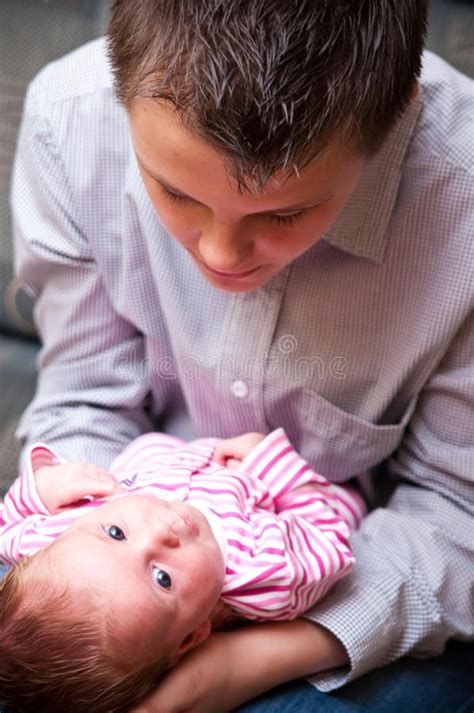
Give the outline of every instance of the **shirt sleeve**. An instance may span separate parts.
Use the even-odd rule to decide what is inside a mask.
[[[242,462],[240,470],[264,483],[266,487],[258,491],[260,496],[255,503],[255,510],[250,517],[251,526],[247,532],[243,528],[238,539],[228,543],[228,566],[233,574],[223,592],[223,600],[248,618],[260,621],[293,619],[302,614],[324,596],[335,583],[352,569],[354,558],[349,543],[349,525],[339,513],[338,500],[327,480],[312,471],[308,463],[296,452],[282,429],[277,429],[263,440]]]
[[[464,640],[474,640],[474,423],[474,313],[470,314],[436,372],[425,386],[401,446],[385,465],[386,474],[397,479],[398,485],[385,508],[378,508],[368,515],[351,540],[357,564],[350,576],[339,582],[326,599],[305,616],[330,630],[346,646],[351,666],[313,676],[310,680],[322,691],[333,690],[373,669],[384,666],[402,656],[429,657],[441,654],[447,641],[452,637]]]
[[[20,283],[35,301],[34,318],[42,343],[38,361],[39,373],[36,394],[21,420],[16,434],[25,447],[38,440],[45,440],[68,453],[72,459],[91,461],[104,467],[134,438],[153,426],[144,409],[149,386],[146,379],[137,378],[137,374],[146,373],[143,336],[114,310],[83,230],[61,154],[47,118],[38,107],[38,100],[30,85],[22,120],[14,165],[11,196],[15,253],[15,269]]]
[[[41,498],[36,488],[34,473],[40,467],[59,464],[63,461],[60,456],[43,444],[34,444],[26,450],[23,466],[23,470],[8,490],[0,507],[0,558],[8,564],[12,564],[31,550],[32,539],[35,535],[36,525],[51,514]]]

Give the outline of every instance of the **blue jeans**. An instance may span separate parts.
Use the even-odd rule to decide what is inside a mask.
[[[306,713],[311,711],[321,713],[474,713],[474,643],[450,642],[442,656],[428,660],[405,658],[385,668],[376,670],[332,693],[322,693],[303,680],[297,680],[274,689],[238,708],[234,713]]]

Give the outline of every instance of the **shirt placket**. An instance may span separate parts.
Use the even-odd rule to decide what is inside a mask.
[[[222,416],[224,420],[224,430],[230,434],[254,430],[266,432],[268,428],[263,407],[264,389],[270,351],[288,276],[288,268],[285,268],[267,284],[257,290],[235,295],[226,328],[222,340],[216,370],[216,391],[225,405]]]

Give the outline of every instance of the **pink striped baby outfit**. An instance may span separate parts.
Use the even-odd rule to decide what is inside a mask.
[[[323,476],[316,474],[294,449],[283,430],[279,428],[272,432],[247,455],[238,470],[224,468],[211,460],[219,438],[199,439],[189,443],[175,437],[159,433],[148,433],[135,439],[112,463],[110,471],[131,494],[152,494],[163,499],[184,501],[200,509],[207,517],[223,553],[227,568],[221,599],[244,617],[255,621],[292,619],[302,614],[327,592],[336,581],[351,570],[354,560],[348,541],[350,532],[358,526],[366,511],[363,501],[355,490],[329,483]],[[9,564],[48,545],[81,515],[103,504],[104,500],[92,500],[52,515],[42,502],[35,486],[34,471],[41,466],[64,462],[63,458],[42,443],[30,446],[25,470],[13,484],[0,507],[0,557]]]

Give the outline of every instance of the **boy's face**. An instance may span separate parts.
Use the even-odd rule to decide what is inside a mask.
[[[98,606],[106,605],[108,616],[112,616],[120,633],[121,640],[129,654],[142,663],[158,649],[179,656],[207,636],[210,627],[208,619],[218,600],[222,589],[225,568],[221,552],[207,521],[200,511],[182,503],[164,501],[149,495],[126,495],[113,498],[75,521],[48,549],[48,561],[64,581],[74,589],[74,583],[98,592]]]
[[[163,104],[150,99],[136,99],[129,112],[131,135],[141,175],[150,198],[160,219],[170,233],[189,253],[205,278],[217,288],[231,292],[244,292],[260,287],[319,240],[333,222],[354,190],[363,169],[364,158],[349,153],[337,140],[297,176],[286,178],[276,174],[259,193],[239,192],[236,181],[231,178],[221,155],[208,144],[185,128],[177,113]]]

